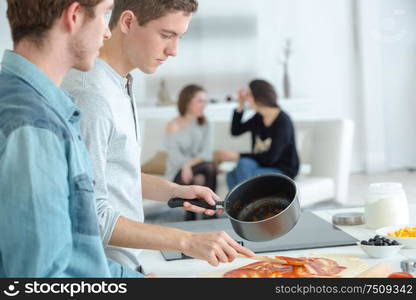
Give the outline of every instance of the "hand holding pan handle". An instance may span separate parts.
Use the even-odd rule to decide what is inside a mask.
[[[181,207],[183,206],[184,202],[188,202],[193,205],[208,209],[215,210],[219,208],[223,208],[224,206],[224,201],[215,201],[217,205],[212,205],[208,204],[205,200],[197,198],[193,199],[173,198],[168,201],[168,206],[172,208]]]

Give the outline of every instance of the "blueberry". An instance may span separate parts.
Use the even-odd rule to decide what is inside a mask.
[[[368,245],[368,241],[362,240],[361,243],[363,245]]]
[[[399,245],[399,243],[395,240],[394,239],[391,243],[391,245]]]

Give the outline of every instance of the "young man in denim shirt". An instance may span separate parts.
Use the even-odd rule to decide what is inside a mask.
[[[79,135],[80,112],[71,99],[60,87],[63,77],[72,67],[85,72],[91,68],[104,39],[109,39],[111,35],[104,16],[112,10],[113,0],[34,0],[30,1],[8,0],[8,14],[14,45],[14,51],[6,51],[3,58],[0,79],[0,235],[0,277],[141,277],[142,275],[106,259],[99,234],[93,188],[92,173],[85,147]]]

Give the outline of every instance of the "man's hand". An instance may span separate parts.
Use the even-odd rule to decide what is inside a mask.
[[[182,247],[182,253],[192,257],[201,259],[206,261],[213,266],[217,266],[221,263],[232,262],[236,257],[238,253],[250,257],[256,255],[252,251],[240,245],[225,232],[215,232],[193,233],[189,232],[183,239],[181,243]]]
[[[188,186],[182,185],[177,185],[174,191],[174,195],[173,197],[177,198],[188,199],[192,199],[199,198],[204,200],[211,205],[215,205],[215,201],[220,200],[219,196],[215,194],[212,190],[207,187],[192,185]],[[197,213],[204,213],[211,216],[215,214],[216,212],[221,213],[223,212],[223,209],[216,210],[206,209],[198,206],[192,205],[188,202],[184,202],[184,209],[190,211]]]

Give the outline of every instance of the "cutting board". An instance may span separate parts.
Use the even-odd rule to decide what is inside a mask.
[[[353,255],[343,254],[316,254],[313,253],[306,256],[309,257],[319,257],[331,259],[336,261],[340,265],[347,268],[341,272],[340,276],[345,278],[350,277],[356,277],[360,274],[369,269],[368,263],[361,259]],[[224,267],[214,271],[202,274],[197,277],[212,278],[221,278],[227,272],[256,261],[246,258],[238,258],[235,260],[240,260],[240,262],[235,262],[232,267]]]

